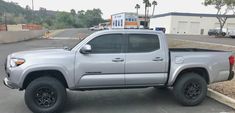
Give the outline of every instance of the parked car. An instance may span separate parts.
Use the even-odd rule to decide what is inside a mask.
[[[94,31],[98,31],[102,29],[98,26],[92,26],[94,27],[90,27],[89,30]]]
[[[162,31],[164,34],[166,32],[166,28],[162,27],[156,27],[155,30],[158,31]]]
[[[234,72],[232,71],[234,63],[234,57],[231,52],[216,50],[189,48],[173,48],[169,49],[167,45],[167,40],[164,33],[151,30],[103,30],[95,33],[87,37],[73,48],[71,49],[51,49],[26,51],[18,52],[8,55],[5,66],[7,75],[4,80],[4,84],[10,88],[15,89],[25,90],[25,102],[29,109],[36,113],[57,113],[61,111],[66,102],[66,89],[77,91],[93,90],[100,89],[132,88],[159,87],[173,87],[173,92],[176,98],[182,105],[191,106],[198,105],[205,99],[207,91],[207,85],[212,83],[230,80],[234,77]]]
[[[220,29],[211,29],[208,31],[208,35],[211,36],[218,36],[220,31]],[[227,33],[225,29],[223,29],[222,32],[222,36],[226,36],[226,32]]]
[[[235,38],[235,29],[232,29],[228,30],[228,36],[232,38]]]

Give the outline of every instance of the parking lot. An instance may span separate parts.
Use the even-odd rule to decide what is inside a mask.
[[[173,35],[167,35],[168,38],[179,39],[183,40],[187,40],[206,43],[212,44],[227,45],[235,46],[235,38],[225,37],[227,38],[215,38],[215,36],[210,36],[204,35],[206,36],[191,35],[177,35],[179,36]]]
[[[234,109],[219,103],[212,99],[208,98],[200,105],[193,107],[185,107],[178,104],[174,98],[171,89],[165,90],[159,90],[152,88],[148,88],[144,89],[132,89],[110,90],[86,91],[82,92],[68,91],[68,99],[66,107],[64,113],[231,113],[235,112]],[[38,48],[44,48],[53,47],[62,48],[65,46],[72,47],[79,42],[78,38],[80,38],[90,34],[91,32],[86,29],[68,29],[56,35],[55,38],[47,39],[37,39],[7,44],[0,44],[0,80],[5,76],[4,67],[4,62],[7,55],[13,52]],[[2,84],[0,86],[0,113],[30,113],[24,102],[24,91],[11,90]],[[235,39],[214,39],[211,37],[191,37],[186,40],[192,40],[225,44],[230,45],[235,45]],[[176,38],[178,36],[168,35],[169,38]],[[180,39],[185,39],[188,37],[184,37]]]

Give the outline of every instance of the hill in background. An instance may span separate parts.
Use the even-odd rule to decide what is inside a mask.
[[[12,2],[6,2],[2,0],[0,0],[0,25],[5,23],[5,15],[6,17],[7,24],[22,24],[33,23],[43,25],[43,27],[50,29],[72,28],[90,27],[96,25],[97,25],[101,22],[105,22],[102,18],[102,11],[99,9],[94,9],[85,11],[83,10],[77,11],[77,12],[73,9],[72,8],[70,12],[67,12],[51,11],[44,8],[42,8],[42,7],[38,10],[33,11],[30,7],[31,6],[27,6],[24,8],[22,7],[16,3]]]

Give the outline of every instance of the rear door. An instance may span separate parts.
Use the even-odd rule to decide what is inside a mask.
[[[125,75],[125,79],[126,85],[146,85],[159,84],[163,84],[166,82],[167,76],[167,70],[166,63],[168,62],[166,58],[164,48],[160,48],[160,41],[158,35],[152,34],[129,34],[128,37],[128,45],[126,54]]]

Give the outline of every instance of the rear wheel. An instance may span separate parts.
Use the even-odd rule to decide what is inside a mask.
[[[173,91],[176,98],[182,105],[191,106],[197,105],[201,103],[205,99],[207,91],[207,84],[204,78],[199,75],[200,74],[192,73],[186,73],[179,78],[174,85]]]
[[[49,77],[43,77],[36,79],[30,83],[25,92],[25,102],[29,109],[35,113],[57,113],[61,111],[65,103],[66,99],[66,90],[65,88],[57,79]]]

